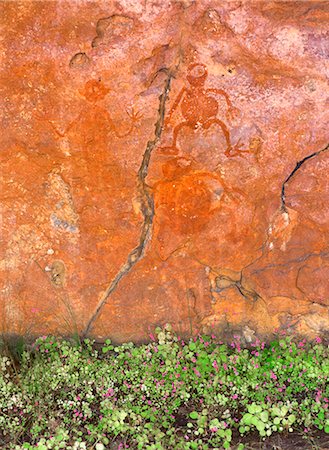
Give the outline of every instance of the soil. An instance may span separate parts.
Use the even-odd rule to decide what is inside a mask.
[[[276,434],[268,438],[264,441],[260,440],[259,436],[251,434],[242,439],[235,440],[233,448],[236,449],[240,442],[245,445],[245,450],[329,450],[329,435],[323,432],[309,433],[301,433],[293,432],[295,433],[283,434]]]

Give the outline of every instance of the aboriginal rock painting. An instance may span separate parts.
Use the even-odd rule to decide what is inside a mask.
[[[249,149],[241,149],[239,142],[233,146],[228,126],[222,118],[218,118],[220,108],[217,96],[224,97],[227,107],[226,119],[228,124],[238,111],[234,108],[228,95],[224,90],[215,88],[206,88],[206,82],[208,74],[206,65],[199,63],[189,65],[187,72],[188,87],[183,87],[174,101],[165,120],[166,130],[172,124],[174,113],[179,112],[174,118],[179,122],[173,125],[171,145],[159,147],[160,153],[166,155],[166,160],[162,165],[160,179],[153,185],[155,198],[156,222],[156,234],[158,239],[163,230],[171,230],[175,235],[187,238],[203,231],[217,214],[225,215],[225,210],[239,208],[245,200],[245,194],[235,186],[230,186],[220,170],[213,171],[194,159],[189,155],[183,155],[177,144],[178,137],[184,128],[188,128],[194,131],[206,130],[212,126],[224,135],[226,147],[223,154],[228,158],[257,153],[260,146],[260,140],[254,136],[250,139]],[[231,230],[232,226],[227,224],[227,229]],[[175,118],[179,116],[183,119]]]
[[[228,109],[226,115],[228,120],[232,119],[239,111],[232,106],[229,96],[224,90],[215,88],[206,88],[206,82],[208,75],[207,67],[201,63],[194,63],[189,66],[187,72],[187,80],[189,85],[182,88],[174,102],[165,121],[166,128],[171,124],[173,115],[179,107],[183,120],[174,126],[171,146],[161,148],[162,152],[169,154],[176,154],[180,151],[177,147],[177,140],[180,133],[185,127],[195,130],[206,130],[213,126],[217,126],[224,136],[226,144],[226,148],[224,154],[228,157],[232,157],[253,151],[255,149],[241,149],[239,142],[232,146],[230,132],[227,125],[222,119],[217,117],[219,110],[219,103],[216,97],[224,97]]]
[[[118,138],[123,138],[131,134],[135,127],[137,122],[142,118],[141,114],[133,109],[125,110],[130,120],[130,124],[127,130],[119,130],[113,120],[108,111],[101,103],[111,90],[105,86],[101,79],[91,79],[85,83],[83,89],[79,90],[79,94],[87,101],[80,114],[61,129],[57,124],[55,120],[49,118],[46,114],[42,113],[35,114],[37,119],[45,121],[53,130],[56,136],[61,139],[66,137],[71,131],[75,130],[75,143],[81,143],[85,148],[92,147],[107,146],[109,135],[113,134]],[[78,135],[81,139],[76,139]]]
[[[172,249],[178,250],[184,247],[186,251],[188,245],[193,242],[193,237],[200,236],[203,231],[214,225],[218,233],[217,225],[222,225],[220,235],[234,232],[236,224],[227,221],[229,210],[242,208],[246,197],[238,188],[229,186],[218,172],[213,172],[202,169],[195,161],[188,157],[177,156],[169,158],[162,166],[162,179],[153,185],[155,211],[154,234],[154,243],[158,256],[164,260],[172,253]]]
[[[163,171],[164,179],[155,185],[155,206],[158,214],[163,214],[165,219],[164,221],[170,229],[181,234],[192,234],[202,230],[213,214],[217,211],[220,206],[222,197],[224,194],[224,188],[222,180],[217,174],[199,170],[191,170],[190,166],[191,162],[186,158],[174,158],[163,165]]]

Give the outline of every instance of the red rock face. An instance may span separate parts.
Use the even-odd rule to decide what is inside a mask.
[[[169,321],[180,334],[215,331],[221,334],[240,333],[248,342],[256,336],[270,336],[276,330],[299,333],[311,338],[329,331],[329,200],[328,67],[329,7],[327,2],[215,2],[210,0],[169,2],[120,0],[91,2],[39,1],[1,2],[3,31],[1,80],[2,96],[1,177],[0,332],[37,335],[49,333],[90,335],[100,339],[110,336],[117,341],[148,339],[149,330]]]

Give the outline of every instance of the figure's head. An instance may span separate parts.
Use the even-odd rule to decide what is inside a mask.
[[[101,80],[97,80],[94,79],[87,81],[85,85],[83,90],[80,93],[88,100],[93,102],[104,99],[110,90],[110,89],[105,86],[102,82]]]
[[[193,86],[202,86],[205,82],[206,79],[208,75],[208,73],[205,65],[200,63],[193,63],[195,64],[191,64],[188,68],[187,79],[189,83]]]

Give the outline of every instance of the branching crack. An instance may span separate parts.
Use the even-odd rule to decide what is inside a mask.
[[[243,277],[241,271],[241,275],[239,280],[235,280],[229,277],[224,275],[220,275],[216,277],[216,288],[211,290],[214,292],[219,293],[227,289],[233,287],[235,287],[238,291],[245,299],[249,301],[256,302],[259,300],[263,301],[262,297],[253,289],[247,289],[243,284]]]
[[[138,188],[142,204],[141,208],[144,219],[138,245],[129,253],[126,261],[112,280],[102,296],[96,308],[88,322],[82,334],[82,338],[88,335],[109,297],[117,287],[122,278],[126,276],[137,262],[143,257],[145,249],[151,237],[154,214],[154,203],[153,196],[145,181],[148,173],[149,165],[152,152],[160,140],[163,131],[166,101],[168,100],[173,72],[168,69],[162,69],[167,75],[163,91],[159,98],[158,119],[155,125],[155,130],[154,139],[147,142],[146,148],[143,157],[137,176]]]
[[[281,194],[281,210],[284,212],[288,212],[286,205],[286,186],[287,184],[300,168],[305,162],[329,150],[329,144],[327,144],[324,148],[307,156],[301,160],[297,162],[295,167],[293,170],[285,180],[282,185]]]

